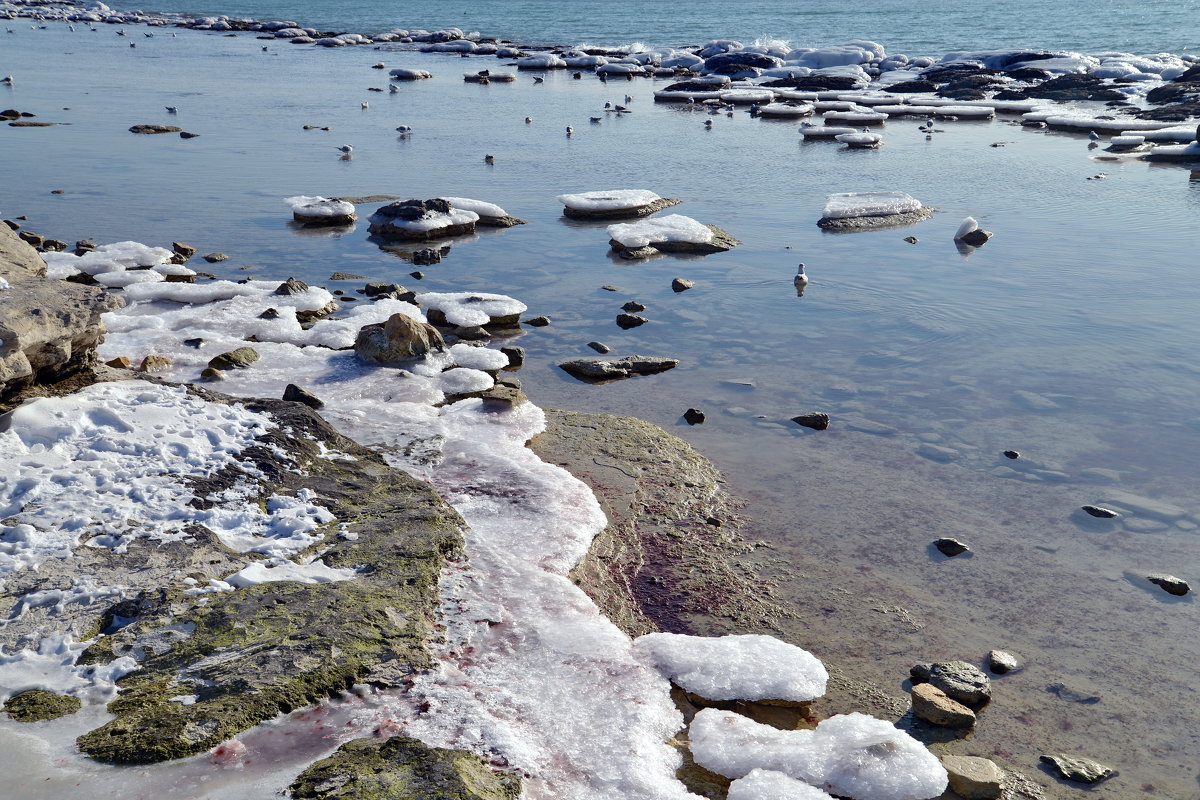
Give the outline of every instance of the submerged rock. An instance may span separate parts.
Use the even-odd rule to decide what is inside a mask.
[[[129,131],[138,134],[156,134],[177,133],[182,131],[182,128],[176,126],[153,124],[138,124],[129,128]]]
[[[940,760],[948,775],[950,789],[957,795],[965,800],[995,800],[1001,797],[1005,787],[1005,775],[1003,770],[994,762],[987,758],[957,755],[942,755]]]
[[[659,373],[676,367],[679,363],[678,359],[637,355],[632,355],[617,359],[609,359],[594,357],[575,359],[560,363],[560,368],[577,378],[599,382],[622,379],[637,375],[643,375]]]
[[[909,670],[914,683],[927,682],[944,692],[951,698],[971,707],[979,706],[989,701],[991,696],[990,679],[978,667],[963,661],[949,661],[951,662],[918,663]]]
[[[1114,769],[1088,758],[1063,754],[1044,754],[1039,757],[1041,762],[1050,766],[1056,774],[1067,780],[1089,784],[1096,784],[1117,773]]]
[[[826,430],[829,426],[830,418],[828,414],[821,412],[809,412],[791,418],[791,421],[801,426],[817,430]]]
[[[969,708],[951,698],[939,688],[927,683],[921,683],[913,686],[911,694],[912,707],[914,715],[935,725],[956,729],[971,728],[976,724],[976,714]]]
[[[1021,669],[1021,665],[1017,657],[1007,651],[997,650],[993,650],[988,653],[988,667],[994,674],[1006,674]]]

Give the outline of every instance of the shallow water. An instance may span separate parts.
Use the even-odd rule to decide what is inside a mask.
[[[1035,774],[1041,749],[1083,753],[1122,769],[1100,796],[1195,797],[1198,701],[1188,674],[1199,655],[1194,601],[1171,599],[1140,579],[1151,571],[1200,576],[1193,480],[1200,435],[1196,264],[1190,238],[1200,206],[1200,183],[1184,168],[1104,159],[1083,136],[1030,131],[998,122],[948,124],[928,142],[912,120],[887,124],[884,149],[863,153],[799,140],[795,124],[722,116],[705,132],[702,113],[650,102],[651,81],[609,84],[552,73],[543,85],[465,85],[458,76],[498,62],[351,48],[327,51],[188,32],[138,41],[53,26],[7,36],[0,69],[18,82],[0,89],[0,103],[72,126],[3,130],[4,160],[0,214],[29,214],[29,228],[67,240],[182,242],[230,254],[230,261],[197,267],[228,277],[300,278],[352,292],[359,282],[328,283],[330,272],[344,271],[433,291],[471,289],[511,293],[554,322],[519,338],[528,351],[524,388],[541,405],[633,414],[659,423],[697,445],[751,502],[752,536],[770,542],[781,593],[803,609],[788,636],[834,665],[900,691],[909,664],[924,657],[980,660],[990,647],[1013,649],[1031,666],[1003,680],[974,737],[954,747]],[[280,198],[294,194],[356,195],[467,196],[498,203],[531,224],[454,241],[447,257],[415,282],[410,264],[368,242],[364,224],[332,238],[292,228]],[[686,200],[673,210],[722,227],[744,242],[727,255],[628,263],[609,258],[603,226],[567,221],[553,196],[566,191],[638,187]],[[908,229],[829,235],[815,226],[828,191],[906,190],[940,212]],[[682,367],[661,375],[604,386],[584,386],[553,366],[597,339],[631,353],[678,356]],[[1180,505],[1186,518],[1160,527],[1145,512],[1108,525],[1081,519],[1076,509],[1114,488]],[[368,69],[377,60],[430,69],[438,77],[380,95],[387,73]],[[997,236],[964,258],[950,239],[968,213]],[[169,122],[203,134],[194,140],[128,134],[130,124]],[[611,322],[627,298],[646,303],[650,324],[624,332]],[[926,547],[943,534],[962,538],[976,554],[948,561]],[[806,432],[786,420],[807,409],[826,411],[835,419],[829,432]],[[1071,704],[1044,690],[1056,680],[1102,696],[1096,705]],[[960,455],[945,465],[916,454],[923,442],[953,447]],[[600,108],[633,94],[633,115],[610,118]],[[803,260],[813,281],[799,298],[789,278]],[[709,414],[704,426],[688,427],[679,415],[693,405]],[[675,295],[674,276],[693,278],[697,288]],[[337,158],[342,143],[356,147],[352,161]],[[401,122],[416,129],[406,140],[392,131]],[[888,435],[851,429],[869,420]]]

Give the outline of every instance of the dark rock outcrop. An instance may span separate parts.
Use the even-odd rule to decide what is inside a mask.
[[[591,357],[575,359],[560,363],[560,368],[577,378],[590,382],[605,382],[627,378],[636,375],[645,375],[659,373],[676,367],[680,361],[676,359],[636,355],[632,355],[617,359]]]

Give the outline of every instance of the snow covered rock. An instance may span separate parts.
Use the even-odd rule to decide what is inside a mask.
[[[820,227],[831,230],[858,230],[909,224],[928,218],[933,212],[907,193],[895,191],[843,193],[829,195],[821,218],[817,223]]]
[[[436,198],[424,201],[415,199],[394,202],[380,208],[369,218],[369,229],[371,233],[389,239],[408,241],[419,241],[463,235],[473,233],[480,215],[472,211],[454,207],[444,199]]]
[[[418,295],[416,300],[426,311],[429,321],[435,325],[444,325],[466,328],[488,327],[497,328],[511,328],[518,324],[520,314],[527,310],[527,306],[514,298],[499,294],[466,292],[440,293],[429,292]]]
[[[697,254],[708,254],[726,251],[737,245],[738,241],[717,227],[703,224],[689,217],[674,214],[639,221],[634,223],[618,223],[607,227],[611,248],[624,258],[631,259],[650,257],[660,252],[669,253],[675,252]]]
[[[807,702],[823,696],[829,676],[820,660],[805,650],[772,637],[763,635],[733,635],[713,638],[665,633],[651,633],[635,639],[634,651],[639,659],[658,670],[676,685],[688,692],[709,700],[776,700],[794,702]]]
[[[357,219],[354,204],[345,201],[317,196],[292,196],[284,199],[284,203],[292,210],[294,221],[311,226],[337,226],[350,224]]]
[[[511,216],[501,207],[493,203],[460,197],[443,197],[442,199],[449,203],[453,209],[458,209],[474,213],[478,215],[477,225],[488,227],[510,227],[527,223],[524,220]]]
[[[610,190],[558,195],[557,200],[564,205],[564,216],[580,219],[615,219],[647,216],[680,203],[679,199],[663,198],[653,192],[646,190]]]

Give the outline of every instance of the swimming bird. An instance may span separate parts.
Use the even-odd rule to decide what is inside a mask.
[[[491,154],[487,154],[484,158],[485,163],[490,164],[494,164],[494,158]]]
[[[369,104],[365,101],[361,103],[361,107],[364,111],[365,110],[369,108]]]
[[[573,134],[573,128],[569,125],[567,125],[565,130],[566,134],[567,137],[571,137]]]
[[[176,114],[178,111],[178,107],[172,106],[166,106],[165,108],[168,113],[172,114]]]
[[[607,110],[611,110],[612,108],[612,103],[607,101],[604,105],[604,109]]]
[[[405,134],[412,132],[412,127],[407,125],[400,125],[395,130],[400,133]]]
[[[124,36],[126,35],[124,30],[120,29],[116,30],[116,35],[120,36]]]
[[[10,75],[0,78],[0,84],[10,85],[14,85],[14,80],[13,76]]]
[[[621,113],[625,113],[630,112],[628,108],[622,105],[615,105],[613,108],[616,112]]]
[[[798,270],[793,282],[797,289],[802,291],[809,283],[809,278],[805,272],[805,265],[801,262],[798,266]]]
[[[348,144],[344,144],[336,148],[338,151],[346,155],[352,154],[353,150],[353,146]]]
[[[398,87],[394,84],[389,84],[389,93],[394,94],[399,93]]]
[[[624,96],[624,100],[625,104],[629,104],[633,102],[633,97],[627,94]]]
[[[602,122],[603,117],[590,117],[590,122],[594,123],[598,123]]]
[[[706,120],[705,119],[704,125],[706,129],[712,129],[713,125],[713,121],[710,119]]]
[[[540,77],[535,77],[533,78],[533,82],[536,86],[536,84],[540,84],[544,82],[544,79]]]
[[[266,52],[268,51],[268,47],[266,46],[262,46],[261,49],[262,52]]]
[[[147,38],[153,38],[155,34],[147,32],[143,32],[143,35]]]
[[[1089,131],[1089,139],[1093,141],[1100,139],[1100,135],[1096,131],[1092,130],[1093,131]]]
[[[382,69],[386,68],[386,64],[383,62],[378,62],[371,67],[374,69]]]
[[[525,121],[525,124],[532,124],[534,118],[527,116],[524,121]]]
[[[136,48],[136,43],[131,42],[129,46],[132,48]]]

